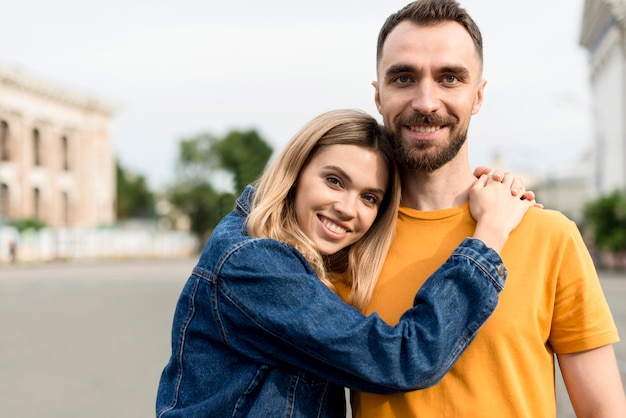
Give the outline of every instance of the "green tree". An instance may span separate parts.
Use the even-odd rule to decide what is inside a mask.
[[[626,195],[621,190],[617,190],[610,194],[601,197],[594,201],[590,202],[585,206],[584,213],[585,221],[591,228],[595,245],[600,249],[614,252],[618,252],[626,250]]]
[[[155,203],[154,195],[149,189],[146,179],[143,175],[138,175],[130,171],[124,169],[118,161],[116,161],[116,180],[117,202],[116,214],[118,220],[126,220],[130,218],[154,218],[155,214],[154,201]]]
[[[8,224],[18,229],[18,231],[22,232],[29,229],[39,230],[48,226],[44,222],[38,219],[34,218],[24,218],[26,219],[13,220],[8,222]]]
[[[216,144],[216,152],[221,162],[221,168],[233,174],[235,193],[241,192],[247,184],[251,183],[258,177],[265,167],[272,153],[272,149],[259,135],[256,131],[252,130],[243,132],[239,131],[232,131],[222,140]]]
[[[189,217],[192,232],[203,241],[223,216],[233,209],[236,197],[247,184],[255,180],[263,170],[272,153],[272,149],[254,130],[242,132],[236,130],[229,132],[224,138],[219,138],[209,133],[203,133],[180,141],[175,184],[169,191],[170,200],[177,209]]]

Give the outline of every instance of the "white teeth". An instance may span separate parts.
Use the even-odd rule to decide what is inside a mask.
[[[415,132],[422,133],[430,133],[434,132],[439,129],[440,129],[440,126],[423,126],[419,125],[421,126],[411,126],[410,129]]]
[[[343,228],[335,224],[324,218],[321,219],[321,220],[324,226],[331,231],[335,233],[342,234],[346,233],[346,229]]]

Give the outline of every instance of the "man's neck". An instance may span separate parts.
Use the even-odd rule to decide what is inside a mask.
[[[430,211],[446,209],[458,206],[466,202],[469,198],[469,189],[476,179],[471,172],[469,164],[458,164],[450,163],[433,172],[427,173],[410,170],[403,170],[402,177],[402,205],[414,209],[425,211]]]

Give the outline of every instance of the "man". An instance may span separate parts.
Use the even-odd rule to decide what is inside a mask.
[[[554,353],[557,357],[574,409],[579,417],[626,417],[626,403],[612,344],[618,340],[617,331],[604,297],[591,259],[575,224],[556,211],[531,209],[517,229],[513,231],[502,253],[509,275],[497,309],[456,364],[440,383],[421,391],[387,396],[359,393],[352,395],[355,417],[526,417],[555,417]],[[379,33],[377,57],[377,80],[374,84],[376,104],[385,124],[397,134],[397,157],[402,169],[402,206],[399,214],[397,234],[367,312],[377,312],[393,325],[412,302],[412,296],[425,280],[465,236],[470,236],[475,226],[468,208],[468,189],[475,179],[470,168],[466,137],[470,120],[481,108],[486,81],[482,79],[482,38],[479,30],[469,15],[453,0],[417,0],[389,18]]]

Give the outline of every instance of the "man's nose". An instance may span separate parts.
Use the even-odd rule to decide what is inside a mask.
[[[415,86],[415,93],[411,104],[413,109],[424,115],[428,115],[437,111],[439,107],[438,91],[436,83],[430,80],[423,80]]]

